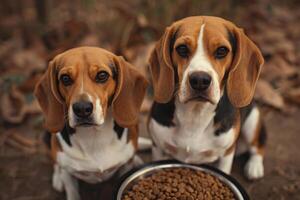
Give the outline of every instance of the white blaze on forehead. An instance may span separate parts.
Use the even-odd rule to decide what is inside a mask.
[[[212,68],[211,64],[208,59],[205,52],[204,45],[203,37],[204,33],[205,24],[203,24],[202,26],[201,24],[200,32],[198,38],[197,44],[197,48],[193,58],[191,60],[189,67],[191,71],[196,71],[200,70],[203,71],[207,71],[207,72],[212,70]]]
[[[82,75],[81,83],[80,90],[80,94],[83,94],[84,92],[84,76]]]
[[[212,101],[217,103],[220,98],[220,88],[219,83],[218,76],[211,63],[208,56],[204,46],[204,34],[205,24],[201,24],[200,30],[197,42],[197,48],[194,55],[191,60],[189,65],[185,71],[183,75],[183,79],[180,87],[181,89],[181,93],[178,97],[182,100],[185,99],[186,92],[187,88],[187,84],[189,77],[190,74],[197,71],[200,72],[205,72],[209,74],[212,78],[212,84],[210,89],[212,90],[211,95]]]

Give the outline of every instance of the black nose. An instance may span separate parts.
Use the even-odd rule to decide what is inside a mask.
[[[73,107],[73,113],[74,111],[75,115],[81,118],[84,118],[90,116],[93,111],[93,104],[90,102],[80,101],[82,102],[77,102],[73,104],[72,109]]]
[[[204,72],[193,72],[189,77],[189,82],[192,89],[199,91],[204,91],[208,89],[211,83],[211,76],[208,74]]]

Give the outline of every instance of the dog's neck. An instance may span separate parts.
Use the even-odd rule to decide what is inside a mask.
[[[235,120],[238,109],[233,106],[230,102],[227,95],[226,89],[221,92],[222,95],[221,98],[217,104],[212,104],[209,102],[205,102],[193,101],[186,103],[182,103],[178,101],[175,97],[169,102],[164,104],[155,102],[154,103],[151,110],[151,116],[155,121],[164,126],[169,127],[174,127],[181,128],[187,126],[191,129],[191,125],[195,124],[195,127],[201,127],[201,131],[205,131],[208,127],[215,126],[215,134],[220,134],[227,131],[233,124]]]
[[[198,129],[200,127],[204,130],[197,130],[200,131],[205,131],[206,128],[212,124],[214,120],[215,112],[217,105],[214,105],[209,102],[189,102],[184,104],[179,102],[180,101],[175,101],[176,110],[175,111],[174,115],[174,119],[173,119],[177,127],[181,127],[183,128],[186,126],[191,129],[193,128],[192,124],[195,124]]]
[[[76,128],[74,133],[69,136],[70,144],[72,145],[68,145],[64,139],[63,140],[60,133],[59,137],[59,141],[62,147],[65,159],[64,158],[61,164],[71,168],[75,168],[72,163],[77,163],[77,165],[81,167],[83,171],[95,172],[100,174],[98,178],[103,179],[102,173],[107,171],[111,171],[111,169],[117,169],[122,166],[126,163],[133,157],[135,149],[131,141],[128,141],[128,135],[129,133],[127,128],[118,131],[123,133],[119,136],[114,129],[115,125],[114,121],[110,114],[108,114],[105,119],[105,123],[100,126],[80,127]],[[74,169],[75,171],[78,169]]]

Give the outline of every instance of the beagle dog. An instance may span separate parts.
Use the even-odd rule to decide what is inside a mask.
[[[247,147],[251,155],[245,167],[245,174],[250,179],[262,178],[264,171],[263,164],[264,148],[266,140],[266,134],[259,110],[252,101],[257,80],[264,61],[262,54],[254,43],[247,37],[243,31],[232,23],[221,18],[205,16],[195,16],[180,20],[167,27],[163,35],[157,43],[150,57],[149,65],[153,83],[154,95],[154,101],[150,114],[148,128],[154,144],[153,155],[154,161],[171,157],[183,162],[200,164],[213,162],[217,163],[218,168],[226,173],[230,173],[235,152],[240,147]],[[243,141],[246,146],[240,145]]]
[[[94,47],[82,47],[69,50],[55,57],[50,63],[46,72],[36,86],[35,90],[35,94],[41,107],[45,117],[45,127],[51,133],[51,154],[55,162],[53,178],[53,184],[54,188],[60,191],[66,190],[67,200],[77,200],[81,198],[78,191],[78,183],[76,178],[81,179],[89,183],[97,183],[107,180],[129,164],[133,165],[139,161],[134,155],[137,148],[138,132],[138,118],[140,107],[144,97],[147,85],[147,82],[143,75],[121,57],[119,57],[103,49]]]

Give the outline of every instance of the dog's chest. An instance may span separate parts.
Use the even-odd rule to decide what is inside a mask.
[[[215,123],[214,121],[216,106],[209,103],[205,103],[201,104],[197,103],[183,104],[175,103],[176,110],[175,110],[173,119],[175,126],[163,126],[153,119],[150,120],[149,128],[154,141],[159,147],[177,159],[186,162],[200,163],[205,162],[210,162],[216,159],[224,153],[227,148],[233,143],[233,133],[232,129],[221,135],[217,136]]]
[[[118,169],[132,158],[134,154],[134,148],[131,142],[127,142],[128,130],[124,129],[123,135],[119,139],[113,128],[113,119],[104,124],[101,128],[91,127],[85,127],[77,128],[75,133],[70,137],[71,147],[60,137],[59,138],[60,143],[63,148],[63,155],[60,160],[59,164],[66,168],[70,172],[77,177],[89,182],[99,182],[107,179],[113,175]]]
[[[175,123],[179,125],[178,126],[179,132],[184,133],[187,135],[195,135],[193,134],[201,135],[205,132],[211,133],[210,132],[214,131],[213,120],[213,119],[215,115],[215,106],[207,104],[193,104],[185,105],[178,103],[176,103],[176,107],[174,119]]]

